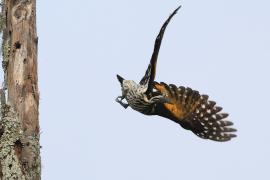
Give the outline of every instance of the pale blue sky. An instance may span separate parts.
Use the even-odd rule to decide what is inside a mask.
[[[270,179],[269,169],[270,165],[270,119],[268,115],[270,96],[270,0],[252,0],[190,0],[182,1],[140,0],[132,1],[116,0],[112,1],[96,0],[49,0],[37,2],[37,9],[39,45],[39,83],[41,96],[40,103],[40,113],[42,156],[42,175],[44,180],[64,179],[69,180],[79,179],[86,180],[180,180],[217,180],[239,179],[252,180],[256,179],[265,180]],[[229,118],[234,122],[238,132],[238,137],[229,143],[218,143],[201,139],[172,122],[157,116],[145,116],[130,109],[125,110],[113,100],[121,93],[119,84],[116,78],[117,73],[128,79],[132,79],[138,82],[146,70],[153,48],[154,40],[162,24],[173,10],[181,4],[182,8],[172,20],[166,31],[158,62],[156,80],[191,87],[207,95],[230,114]]]

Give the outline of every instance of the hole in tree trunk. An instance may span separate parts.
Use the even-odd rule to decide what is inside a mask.
[[[21,44],[18,40],[17,43],[16,41],[14,45],[16,49],[20,49],[21,48]]]
[[[4,131],[0,126],[0,139],[2,135],[3,135]],[[0,175],[0,177],[1,177],[1,176]]]
[[[15,142],[15,146],[22,148],[23,146],[23,145],[20,140],[18,140]]]
[[[20,156],[22,151],[23,145],[21,141],[19,140],[17,140],[14,144],[14,149],[17,156]]]

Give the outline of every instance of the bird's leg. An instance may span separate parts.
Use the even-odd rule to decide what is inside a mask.
[[[119,96],[116,98],[116,102],[117,102],[126,109],[129,105],[130,104],[127,104],[121,101],[125,98],[123,96]]]

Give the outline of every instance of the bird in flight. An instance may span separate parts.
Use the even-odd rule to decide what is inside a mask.
[[[144,76],[138,84],[132,80],[126,80],[118,74],[117,78],[121,85],[122,95],[117,97],[116,101],[121,104],[125,108],[130,107],[135,110],[146,115],[158,115],[169,119],[181,125],[185,129],[189,130],[201,138],[222,142],[230,140],[237,136],[233,133],[237,130],[232,127],[233,123],[227,120],[228,114],[226,113],[222,113],[222,108],[218,106],[217,107],[215,102],[208,99],[208,95],[201,95],[199,92],[188,87],[179,86],[179,87],[173,84],[167,84],[163,82],[157,83],[159,82],[154,81],[156,72],[156,66],[159,52],[164,33],[167,26],[172,18],[182,6],[178,6],[168,18],[162,26],[158,35],[156,38],[154,48],[150,62]],[[123,102],[124,98],[127,103]]]

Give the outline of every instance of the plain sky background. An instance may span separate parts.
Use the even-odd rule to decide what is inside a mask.
[[[39,41],[39,86],[41,95],[40,108],[42,175],[44,180],[64,179],[69,180],[180,180],[217,180],[239,179],[252,180],[270,180],[270,120],[269,116],[270,84],[270,0],[264,0],[187,0],[183,1],[141,0],[132,1],[118,0],[109,1],[99,0],[47,0],[37,2],[37,21]],[[190,132],[183,129],[175,123],[160,117],[143,115],[130,109],[125,110],[114,99],[121,94],[120,86],[116,78],[117,73],[128,79],[139,81],[145,72],[151,56],[155,38],[162,24],[173,10],[181,4],[182,8],[167,27],[158,60],[156,80],[191,87],[207,95],[226,111],[238,130],[236,139],[226,143],[219,143],[201,139]]]

